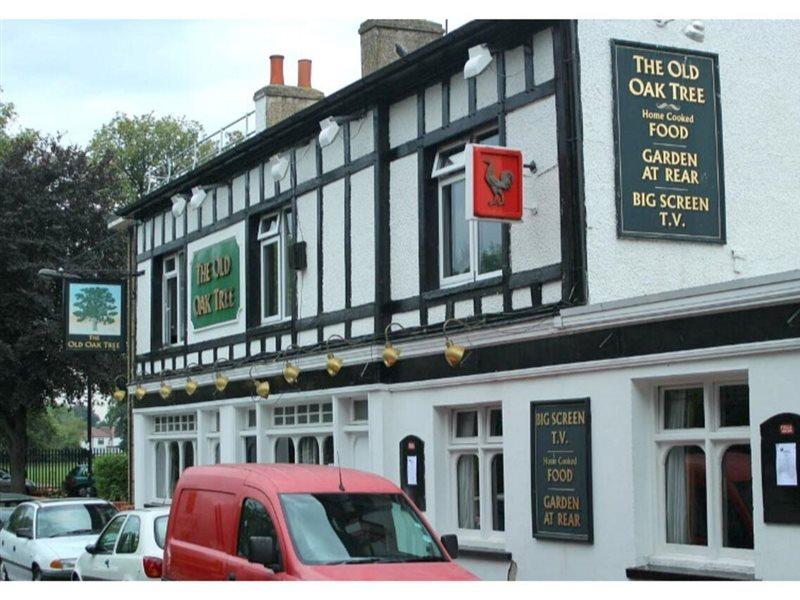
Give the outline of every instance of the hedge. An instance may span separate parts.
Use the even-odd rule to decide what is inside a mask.
[[[93,464],[93,473],[98,497],[111,501],[119,501],[128,500],[128,458],[126,453],[118,453],[97,457]]]

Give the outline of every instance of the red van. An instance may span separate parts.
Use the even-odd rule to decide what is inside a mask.
[[[192,467],[184,471],[174,492],[164,551],[164,579],[181,580],[473,580],[478,578],[452,561],[458,554],[458,542],[454,535],[437,537],[425,519],[400,489],[389,481],[374,474],[328,466],[281,464],[246,464]]]

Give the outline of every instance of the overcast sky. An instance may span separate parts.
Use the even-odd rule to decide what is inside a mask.
[[[360,45],[357,31],[361,18],[302,20],[279,19],[267,20],[90,20],[0,20],[0,85],[3,101],[15,104],[18,127],[30,127],[50,134],[61,132],[67,141],[85,145],[97,128],[118,113],[139,114],[155,111],[157,115],[182,115],[199,121],[209,133],[253,110],[253,93],[269,81],[269,54],[284,54],[286,84],[296,84],[298,58],[312,58],[312,85],[329,95],[360,77]],[[465,18],[448,20],[450,30],[466,22]],[[444,24],[445,16],[427,17]]]

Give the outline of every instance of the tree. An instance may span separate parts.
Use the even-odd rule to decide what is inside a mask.
[[[94,286],[79,290],[76,294],[75,309],[73,313],[79,323],[88,320],[92,323],[92,330],[97,332],[99,323],[108,324],[113,323],[118,314],[116,302],[110,291],[105,287]]]
[[[112,398],[109,402],[108,411],[104,420],[101,424],[110,427],[114,427],[115,435],[121,439],[120,447],[127,450],[128,428],[128,409],[127,400],[118,402]]]
[[[126,243],[124,237],[110,238],[105,219],[114,203],[119,180],[109,158],[91,161],[86,152],[78,147],[61,145],[60,140],[28,131],[11,137],[5,129],[3,135],[7,141],[0,152],[0,230],[4,233],[0,248],[0,332],[0,438],[9,450],[12,484],[15,491],[23,491],[28,444],[28,421],[61,397],[73,402],[84,395],[88,375],[101,392],[109,393],[113,388],[113,377],[125,370],[123,357],[118,355],[79,355],[64,353],[62,282],[41,280],[37,275],[39,269],[59,266],[88,276],[98,269],[124,269]]]
[[[89,152],[94,161],[110,160],[112,167],[116,172],[121,182],[119,202],[121,206],[132,203],[148,191],[148,171],[152,168],[161,168],[160,176],[166,174],[166,162],[171,159],[173,172],[191,167],[195,157],[195,145],[203,136],[203,128],[198,122],[181,117],[168,116],[157,118],[151,113],[132,117],[118,112],[113,119],[95,132],[89,144]],[[207,152],[208,143],[196,149],[198,156]]]

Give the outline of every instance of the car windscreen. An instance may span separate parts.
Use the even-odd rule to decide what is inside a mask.
[[[64,505],[45,506],[39,509],[37,516],[37,538],[45,538],[62,537],[74,535],[82,535],[99,534],[104,527],[117,511],[111,504],[68,504]]]
[[[154,531],[156,544],[163,549],[165,544],[165,540],[168,522],[168,515],[164,515],[156,518],[154,522]]]
[[[340,564],[446,561],[432,535],[401,494],[361,494],[333,493],[329,494],[281,494],[281,500],[293,544],[298,555],[304,564]]]

